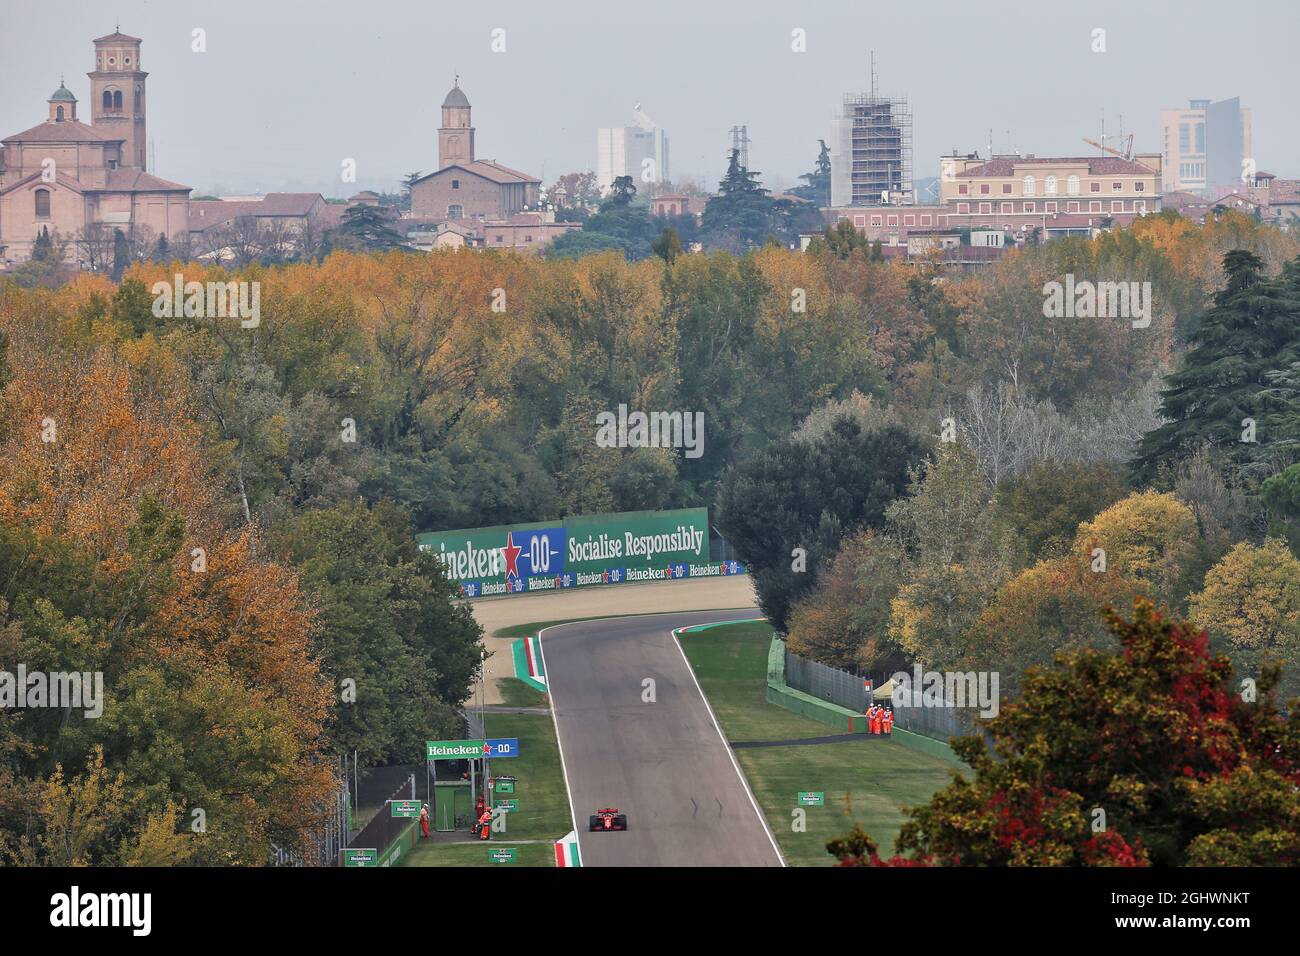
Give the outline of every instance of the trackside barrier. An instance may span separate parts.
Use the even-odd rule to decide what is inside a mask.
[[[766,699],[770,703],[792,712],[820,722],[838,730],[853,733],[867,733],[867,721],[865,716],[833,703],[821,700],[789,687],[785,682],[785,644],[774,635],[769,649],[767,675]]]
[[[406,854],[415,847],[417,827],[417,820],[412,818],[407,821],[407,825],[380,855],[378,866],[388,867],[397,865]]]
[[[348,848],[365,847],[379,847],[378,866],[395,866],[415,844],[418,818],[393,817],[389,805],[395,800],[408,800],[415,799],[414,775],[411,775],[380,808],[376,814],[348,844]]]

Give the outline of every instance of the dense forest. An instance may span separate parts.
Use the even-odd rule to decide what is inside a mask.
[[[687,255],[669,242],[631,263],[618,251],[545,259],[487,252],[332,254],[322,262],[226,269],[192,263],[137,262],[116,282],[89,274],[52,289],[0,284],[0,663],[103,673],[108,706],[97,720],[74,710],[0,711],[0,859],[31,863],[265,863],[272,847],[299,842],[328,798],[333,755],[357,750],[368,764],[415,759],[424,734],[452,733],[480,659],[480,631],[435,562],[414,547],[415,531],[550,519],[568,514],[707,505],[753,571],[764,609],[800,652],[844,667],[880,669],[915,659],[935,667],[997,667],[1016,674],[1066,647],[1114,644],[1099,608],[1145,595],[1191,617],[1249,673],[1280,657],[1294,666],[1300,639],[1300,240],[1230,212],[1199,227],[1168,213],[1145,218],[1126,231],[1023,248],[979,274],[943,273],[938,264],[887,262],[844,234],[830,233],[805,254],[775,246]],[[704,412],[706,453],[695,459],[668,448],[600,448],[594,440],[597,413],[619,407]],[[1152,322],[1045,317],[1044,285],[1065,276],[1152,284]],[[183,280],[260,282],[260,321],[155,315],[153,286]],[[196,809],[209,838],[190,841]]]

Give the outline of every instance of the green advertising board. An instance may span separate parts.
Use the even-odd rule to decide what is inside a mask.
[[[344,848],[344,867],[378,867],[379,850],[372,848],[360,849],[356,848]]]
[[[494,848],[489,851],[488,858],[490,862],[501,864],[517,862],[517,848]]]
[[[825,802],[824,792],[799,792],[797,796],[799,804],[805,806],[823,806]]]
[[[418,800],[394,800],[390,802],[391,814],[392,818],[402,818],[419,817],[422,807],[422,802]]]
[[[494,810],[498,808],[503,812],[518,812],[519,808],[519,804],[517,799],[497,800],[493,805]]]
[[[419,548],[431,552],[443,563],[450,579],[461,584],[464,595],[471,597],[716,574],[723,570],[710,562],[707,508],[648,511],[570,517],[562,520],[418,534]]]
[[[491,786],[495,793],[502,794],[512,794],[516,792],[516,782],[513,780],[498,779],[491,782]]]
[[[479,739],[475,740],[426,741],[427,755],[427,760],[457,760],[482,758],[486,740]]]

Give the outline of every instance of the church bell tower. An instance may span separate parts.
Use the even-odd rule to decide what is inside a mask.
[[[92,125],[104,133],[123,140],[120,163],[122,167],[144,171],[146,167],[146,107],[145,86],[147,74],[141,70],[140,49],[142,39],[116,32],[94,40],[95,54],[95,69],[88,74],[91,84]]]
[[[439,156],[439,169],[454,165],[464,165],[474,161],[474,129],[471,124],[471,106],[466,96],[459,86],[458,77],[442,104],[442,127],[438,130]]]

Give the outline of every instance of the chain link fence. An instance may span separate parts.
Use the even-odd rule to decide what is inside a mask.
[[[344,758],[340,758],[335,771],[335,787],[324,810],[322,824],[305,836],[306,847],[301,850],[272,844],[270,866],[283,867],[332,866],[337,865],[341,850],[347,841],[349,796]]]
[[[885,674],[869,675],[852,673],[802,657],[786,649],[785,654],[785,679],[787,686],[823,700],[834,703],[859,713],[864,713],[871,703],[864,681],[870,676],[874,688],[882,688],[892,675]],[[947,743],[951,737],[986,734],[977,719],[978,707],[958,707],[952,704],[920,706],[899,706],[890,701],[895,717],[894,727]]]
[[[823,700],[831,702],[859,713],[864,713],[868,706],[868,696],[863,677],[801,657],[786,649],[785,654],[785,681],[788,686]]]

